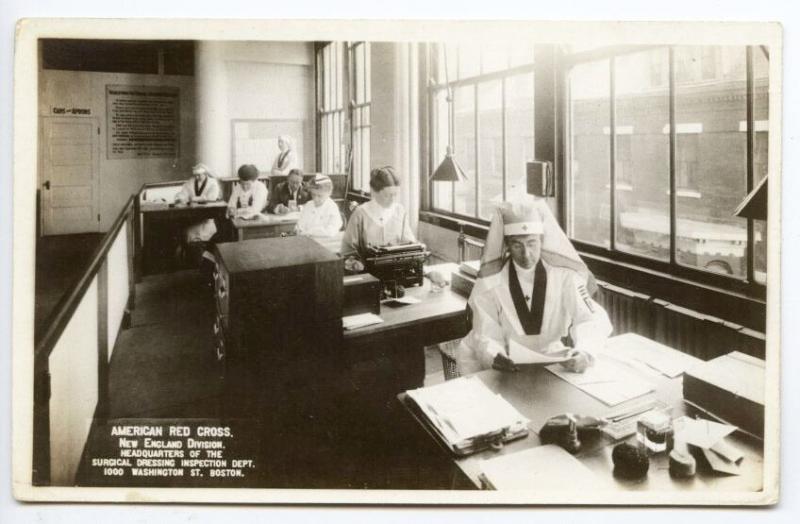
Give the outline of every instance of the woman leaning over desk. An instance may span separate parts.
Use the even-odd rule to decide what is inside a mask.
[[[246,219],[251,219],[260,214],[267,204],[268,191],[265,185],[258,180],[259,172],[257,168],[253,165],[242,165],[238,170],[239,183],[235,184],[230,197],[226,214],[229,218],[236,217]]]
[[[342,242],[342,255],[346,261],[351,260],[364,259],[370,246],[382,246],[416,242],[415,237],[410,228],[407,212],[403,206],[396,201],[399,193],[400,180],[391,165],[371,170],[370,177],[371,200],[361,205],[354,210],[348,222]],[[356,267],[352,269],[364,269]]]

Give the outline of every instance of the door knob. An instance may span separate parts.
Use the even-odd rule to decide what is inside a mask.
[[[50,181],[48,180],[43,184],[45,189],[50,190]]]

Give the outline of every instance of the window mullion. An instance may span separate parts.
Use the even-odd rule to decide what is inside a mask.
[[[669,47],[669,116],[669,158],[670,216],[670,264],[675,265],[677,262],[677,248],[676,244],[677,226],[677,198],[676,175],[676,154],[677,136],[675,110],[675,100],[676,96],[675,89],[675,64],[674,47]]]
[[[746,193],[748,196],[754,187],[754,168],[753,164],[754,156],[754,142],[755,134],[754,111],[754,88],[753,65],[753,47],[748,45],[745,49],[746,55],[746,120],[747,124],[746,143]],[[748,282],[754,282],[754,255],[755,248],[754,243],[754,224],[753,219],[747,218],[746,263],[746,278]]]
[[[501,80],[501,139],[502,161],[501,167],[502,181],[502,189],[501,193],[503,202],[507,200],[507,193],[506,189],[507,181],[507,120],[506,94],[507,77],[503,77]]]
[[[609,210],[610,216],[609,239],[610,250],[614,250],[616,246],[616,178],[615,174],[616,170],[616,120],[615,116],[616,102],[616,91],[615,80],[616,58],[612,56],[609,60],[609,94],[610,98],[609,102],[609,127],[610,131],[609,136],[610,151],[609,160]]]
[[[478,84],[476,84],[473,89],[474,125],[474,143],[475,153],[474,157],[475,167],[475,182],[474,215],[477,219],[479,215],[480,183],[480,139],[479,104],[479,93]]]

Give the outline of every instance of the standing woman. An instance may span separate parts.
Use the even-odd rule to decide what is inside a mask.
[[[354,210],[348,223],[342,242],[342,256],[346,259],[365,259],[368,246],[385,246],[416,242],[415,237],[410,228],[406,209],[396,201],[399,193],[400,180],[391,166],[371,170],[370,177],[371,200],[361,205]]]
[[[287,135],[282,135],[278,137],[278,147],[280,151],[273,163],[271,170],[271,175],[276,176],[285,176],[289,174],[289,172],[298,167],[296,154],[293,147],[293,139]]]
[[[175,204],[182,204],[203,203],[217,201],[220,197],[220,188],[218,182],[212,175],[206,165],[199,163],[192,168],[192,177],[184,183],[181,189],[175,196]],[[185,231],[185,242],[209,241],[217,231],[214,219],[206,219],[189,226]]]

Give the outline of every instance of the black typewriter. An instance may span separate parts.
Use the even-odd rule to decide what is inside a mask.
[[[405,287],[423,285],[423,265],[430,252],[426,250],[425,245],[420,243],[408,243],[399,245],[377,246],[369,246],[364,261],[366,271],[382,281],[384,289],[384,295],[391,297],[403,297]]]

